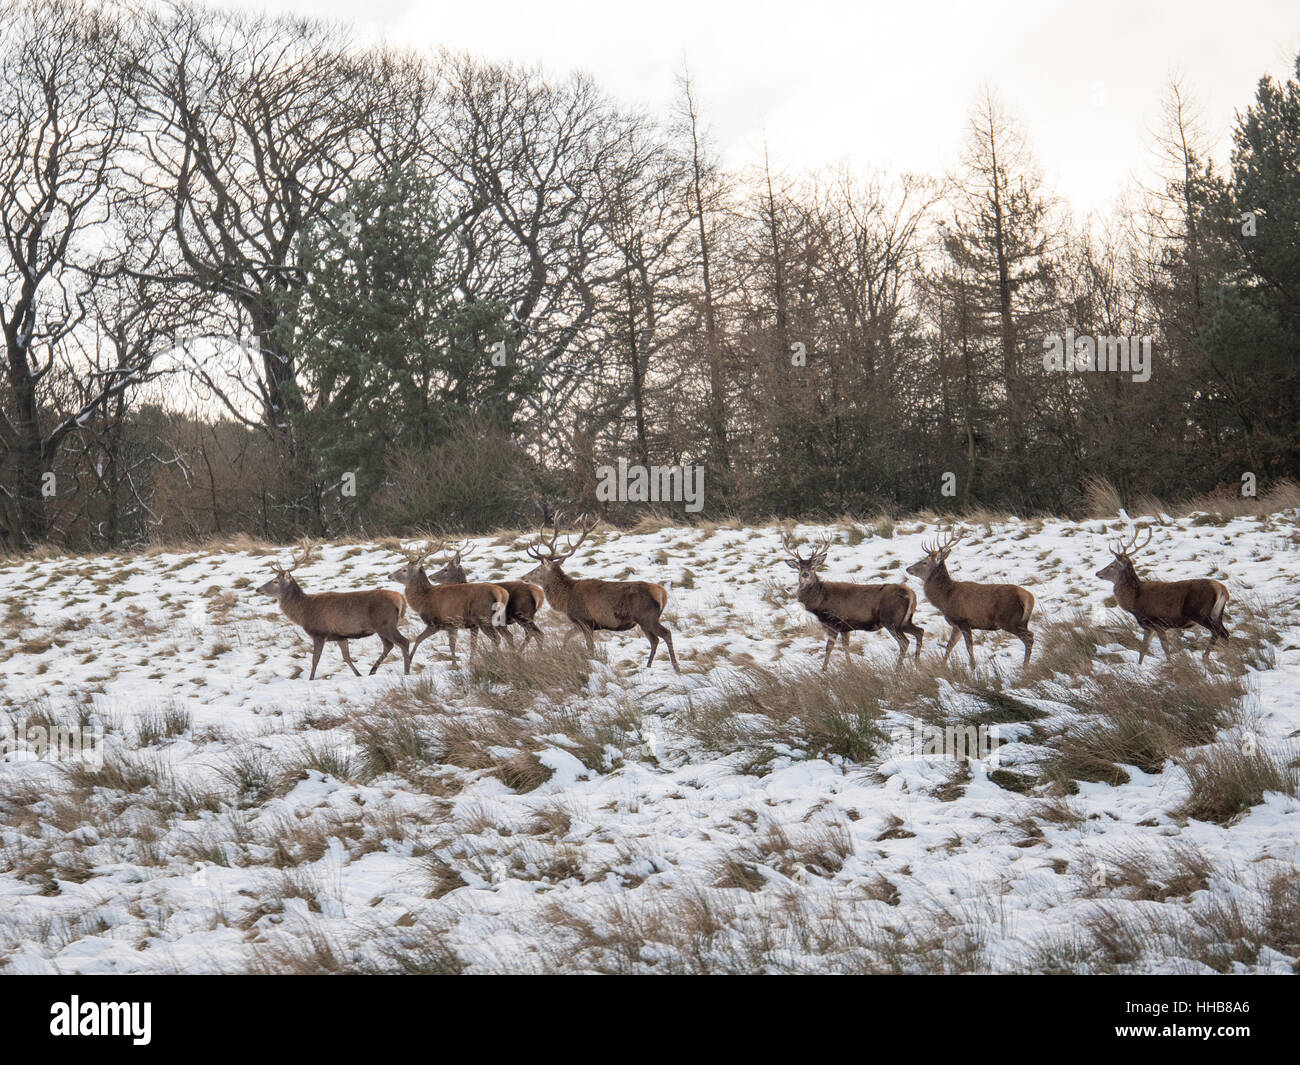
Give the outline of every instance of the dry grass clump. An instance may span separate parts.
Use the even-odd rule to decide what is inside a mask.
[[[435,719],[434,715],[417,714],[380,704],[347,722],[359,751],[359,775],[367,781],[391,773],[413,778],[434,760],[437,746],[432,723]]]
[[[758,893],[730,887],[687,885],[669,892],[627,895],[603,905],[585,906],[579,911],[556,904],[546,913],[552,929],[540,946],[545,971],[621,974],[956,973],[989,971],[988,946],[993,922],[975,906],[925,907],[910,920],[895,916],[886,924],[881,913],[898,914],[887,898],[862,902],[826,892],[813,899],[794,891],[768,889]]]
[[[821,821],[796,833],[794,837],[776,822],[771,822],[750,841],[722,856],[717,865],[715,887],[737,887],[759,892],[772,878],[764,873],[768,871],[798,880],[811,876],[830,878],[840,871],[854,850],[851,836],[846,825],[838,821]]]
[[[1177,813],[1199,820],[1227,824],[1260,803],[1269,792],[1295,796],[1300,788],[1300,769],[1293,750],[1289,750],[1280,757],[1249,739],[1220,743],[1192,753],[1180,762],[1190,784],[1189,795],[1178,808]]]
[[[1290,479],[1281,479],[1269,485],[1258,496],[1242,497],[1239,485],[1230,485],[1213,492],[1190,497],[1172,505],[1148,495],[1139,495],[1126,500],[1115,485],[1105,478],[1091,478],[1085,482],[1081,507],[1083,516],[1091,518],[1114,518],[1122,508],[1132,515],[1155,515],[1166,513],[1179,517],[1196,516],[1206,519],[1195,524],[1218,524],[1241,516],[1268,516],[1284,510],[1300,508],[1300,486]]]
[[[1247,688],[1240,677],[1208,673],[1197,663],[1182,657],[1156,673],[1141,674],[1119,671],[1077,679],[1068,687],[1046,686],[1055,699],[1075,709],[1081,716],[1047,741],[1050,753],[1040,766],[1043,779],[1066,791],[1074,791],[1076,781],[1098,781],[1119,785],[1129,778],[1122,766],[1134,766],[1147,773],[1156,773],[1188,747],[1197,747],[1212,742],[1218,732],[1239,717]]]
[[[1241,891],[1222,889],[1197,893],[1189,902],[1151,902],[1139,907],[1100,903],[1084,917],[1073,934],[1040,942],[1031,950],[1025,971],[1089,973],[1141,972],[1157,964],[1165,967],[1182,962],[1186,972],[1199,972],[1202,965],[1218,973],[1232,972],[1237,965],[1257,966],[1266,948],[1290,959],[1292,971],[1300,971],[1300,872],[1291,867],[1270,870]]]
[[[815,757],[838,756],[857,763],[867,762],[888,739],[881,726],[887,692],[881,688],[879,671],[858,660],[848,663],[836,663],[824,673],[811,666],[784,670],[756,666],[745,674],[735,674],[720,683],[721,699],[693,706],[683,715],[683,726],[706,749],[721,752],[781,748]]]
[[[1198,848],[1181,841],[1152,843],[1127,843],[1097,851],[1090,868],[1084,868],[1083,873],[1092,890],[1119,891],[1129,898],[1138,901],[1164,902],[1172,898],[1186,898],[1198,891],[1207,890],[1215,871],[1212,863]]]
[[[557,747],[570,753],[591,772],[608,773],[623,763],[624,751],[640,741],[641,719],[639,711],[628,701],[618,701],[593,708],[548,704],[536,712],[517,717],[499,710],[477,710],[471,713],[441,716],[431,722],[432,747],[437,761],[467,770],[484,771],[497,775],[511,788],[520,792],[532,791],[550,779],[553,771],[538,759],[539,751]]]
[[[580,642],[575,640],[566,647],[550,645],[543,649],[532,648],[528,651],[501,646],[485,648],[471,658],[461,678],[460,695],[478,704],[513,713],[522,712],[534,704],[540,696],[546,696],[548,702],[557,702],[588,690],[594,662],[604,660],[599,648],[593,657]]]

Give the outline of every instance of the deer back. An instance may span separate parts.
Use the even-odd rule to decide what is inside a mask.
[[[566,612],[571,619],[609,629],[626,629],[644,619],[657,619],[667,604],[667,590],[660,584],[641,581],[613,581],[587,579],[574,581],[570,587]]]
[[[925,582],[926,596],[950,622],[959,621],[977,629],[1016,629],[1026,625],[1035,605],[1034,596],[1024,588],[1009,584],[987,584],[974,582],[943,580],[947,576],[946,569],[941,576],[938,572]]]
[[[286,596],[281,603],[284,613],[310,634],[338,638],[356,638],[392,628],[405,616],[406,600],[400,593],[384,589],[342,592],[301,593],[297,596]]]
[[[903,584],[861,584],[833,581],[819,581],[813,585],[799,590],[797,596],[806,609],[823,620],[836,620],[851,626],[891,627],[909,623],[917,603],[915,593]]]

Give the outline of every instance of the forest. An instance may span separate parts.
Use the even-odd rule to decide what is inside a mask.
[[[229,13],[182,3],[146,8],[85,0],[18,1],[0,7],[0,345],[0,549],[16,554],[45,543],[97,550],[245,535],[271,540],[386,535],[425,527],[466,534],[534,524],[560,510],[586,510],[625,525],[655,510],[687,520],[991,511],[1075,515],[1101,485],[1120,499],[1263,496],[1300,475],[1300,64],[1285,83],[1264,77],[1236,114],[1228,163],[1217,165],[1196,106],[1195,74],[1171,83],[1152,125],[1150,165],[1111,212],[1075,218],[1041,176],[1029,141],[992,87],[970,102],[966,140],[951,174],[892,173],[852,166],[804,172],[774,167],[764,153],[744,169],[723,167],[709,129],[708,106],[683,66],[670,114],[630,110],[589,78],[455,53],[357,44],[345,28],[324,22]],[[600,484],[619,465],[697,473],[704,492],[692,503],[611,498]]]

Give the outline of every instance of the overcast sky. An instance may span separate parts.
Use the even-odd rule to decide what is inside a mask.
[[[1174,73],[1202,106],[1205,127],[1225,159],[1234,112],[1250,104],[1260,75],[1287,76],[1300,49],[1300,4],[1295,0],[1092,0],[1088,2],[899,0],[892,3],[819,0],[657,0],[644,4],[609,0],[363,0],[225,0],[231,6],[323,15],[351,23],[359,36],[413,45],[445,46],[485,56],[539,63],[556,74],[583,69],[622,100],[663,112],[672,103],[675,72],[688,61],[707,125],[726,163],[739,166],[760,162],[765,138],[776,166],[789,173],[845,160],[856,167],[941,174],[954,164],[965,133],[967,115],[987,82],[1022,125],[1049,186],[1080,215],[1109,207],[1129,179],[1152,165],[1149,132],[1158,126],[1162,93]]]

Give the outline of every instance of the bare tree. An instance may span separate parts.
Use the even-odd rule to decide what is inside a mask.
[[[121,185],[121,147],[136,118],[130,94],[131,71],[138,65],[139,47],[109,10],[78,0],[29,1],[4,8],[4,41],[0,51],[0,326],[3,335],[5,374],[0,426],[7,540],[26,544],[44,538],[49,527],[45,499],[56,486],[48,477],[58,447],[143,376],[155,350],[137,347],[127,358],[82,379],[76,404],[59,413],[47,401],[59,373],[59,355],[86,320],[88,299],[107,256],[105,227]],[[64,367],[75,376],[79,366]]]

